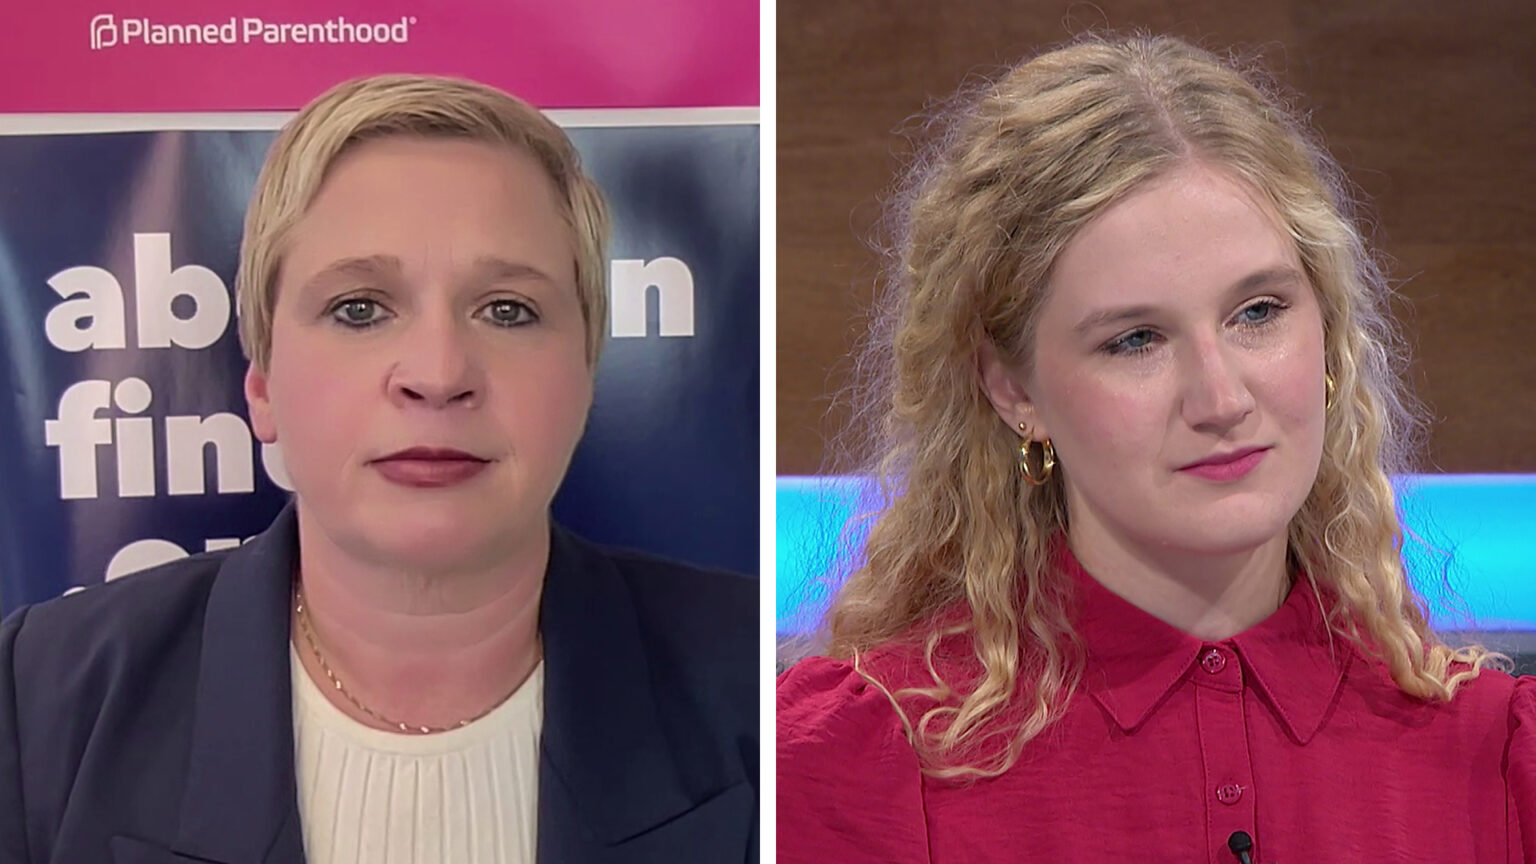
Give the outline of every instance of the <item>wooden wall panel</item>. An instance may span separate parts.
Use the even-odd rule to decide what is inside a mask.
[[[1022,57],[1088,28],[1169,32],[1217,49],[1236,47],[1259,54],[1273,74],[1299,94],[1301,105],[1368,200],[1369,228],[1404,296],[1402,322],[1416,353],[1410,377],[1435,419],[1428,457],[1432,467],[1455,472],[1536,472],[1536,101],[1536,3],[1406,0],[1281,0],[1247,3],[1188,0],[1082,3],[987,0],[779,0],[777,39],[777,174],[778,468],[781,474],[813,473],[824,468],[823,444],[845,419],[829,396],[842,386],[881,262],[867,244],[908,146],[898,130],[911,130],[926,105],[953,92],[971,74],[990,74]]]

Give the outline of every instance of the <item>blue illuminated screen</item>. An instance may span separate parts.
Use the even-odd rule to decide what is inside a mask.
[[[1434,626],[1449,631],[1515,631],[1536,634],[1536,520],[1536,475],[1410,475],[1397,478],[1399,511],[1405,530],[1404,558],[1411,581],[1429,602]],[[803,633],[816,625],[838,575],[857,549],[858,527],[867,520],[853,520],[871,485],[866,479],[846,477],[778,477],[776,497],[776,617],[780,636]]]

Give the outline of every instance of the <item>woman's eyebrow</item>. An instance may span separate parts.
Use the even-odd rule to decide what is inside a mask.
[[[386,280],[397,281],[403,277],[403,264],[397,256],[382,254],[355,256],[338,259],[323,267],[307,279],[301,287],[302,292],[316,291],[337,283]],[[481,256],[474,261],[465,280],[477,284],[488,284],[534,280],[557,285],[555,279],[534,265],[495,256]]]
[[[1078,322],[1073,329],[1077,334],[1084,334],[1105,325],[1130,320],[1143,318],[1153,313],[1157,307],[1142,304],[1133,306],[1104,308],[1091,313]]]
[[[1226,291],[1229,296],[1242,295],[1262,288],[1304,282],[1304,276],[1292,266],[1280,265],[1258,270],[1234,282]],[[1095,311],[1087,315],[1074,326],[1074,332],[1083,334],[1105,325],[1143,318],[1157,312],[1157,307],[1145,303],[1132,306],[1111,307]]]
[[[337,282],[375,280],[382,278],[391,280],[398,279],[403,269],[400,259],[393,255],[377,254],[366,256],[350,257],[338,259],[323,267],[307,279],[300,288],[302,292],[308,293]]]
[[[1278,265],[1256,271],[1234,283],[1228,290],[1229,295],[1245,294],[1260,288],[1306,282],[1304,275],[1290,265]]]
[[[481,256],[475,260],[470,276],[475,282],[486,283],[511,282],[532,280],[541,281],[552,284],[557,284],[555,279],[534,265],[524,262],[510,260],[494,256]]]

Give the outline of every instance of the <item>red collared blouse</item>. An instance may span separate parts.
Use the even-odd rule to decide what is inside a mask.
[[[845,662],[812,657],[778,679],[777,842],[779,864],[1137,861],[1236,863],[1227,841],[1238,830],[1251,835],[1253,864],[1536,862],[1536,679],[1485,671],[1448,703],[1429,704],[1401,693],[1382,664],[1326,633],[1316,593],[1300,579],[1281,608],[1259,625],[1226,641],[1204,642],[1161,622],[1108,591],[1064,556],[1078,590],[1076,626],[1087,650],[1083,682],[1060,721],[1028,744],[1017,764],[995,779],[963,783],[924,776],[889,699]],[[860,666],[891,689],[930,685],[918,650],[892,647],[866,653]],[[948,681],[964,680],[976,667],[963,640],[949,640],[936,652],[935,665]]]

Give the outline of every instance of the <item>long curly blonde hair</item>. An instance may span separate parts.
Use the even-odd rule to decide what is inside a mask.
[[[933,686],[888,691],[929,774],[942,777],[993,776],[1009,769],[1026,743],[1057,719],[1079,684],[1082,660],[1068,612],[1067,587],[1053,565],[1053,539],[1069,530],[1061,468],[1038,489],[1011,471],[1019,444],[990,406],[977,379],[977,352],[986,340],[1021,367],[1030,356],[1033,324],[1058,254],[1084,224],[1132,191],[1194,159],[1222,167],[1248,183],[1280,215],[1321,304],[1327,367],[1336,383],[1318,477],[1289,527],[1288,558],[1333,600],[1326,612],[1329,629],[1382,660],[1403,692],[1428,700],[1446,700],[1498,656],[1477,648],[1451,649],[1430,630],[1425,604],[1409,584],[1401,558],[1402,535],[1388,475],[1407,471],[1423,427],[1399,374],[1405,356],[1387,308],[1391,290],[1356,226],[1348,183],[1318,142],[1262,78],[1173,37],[1094,35],[1036,57],[960,97],[898,196],[892,214],[891,269],[869,342],[858,360],[853,448],[877,455],[862,467],[878,479],[876,512],[853,571],[834,599],[825,623],[828,655],[858,660],[865,651],[903,639],[921,645]],[[941,679],[932,658],[942,639],[967,634],[978,664],[977,678],[959,685]],[[1012,722],[1002,747],[977,755],[1005,711]],[[901,707],[909,695],[934,705],[914,720]],[[958,608],[969,611],[958,619],[940,614]]]

